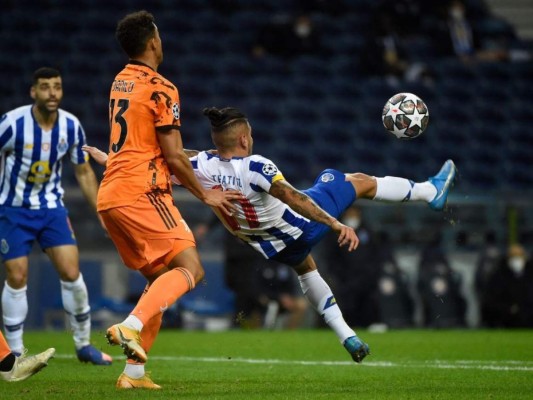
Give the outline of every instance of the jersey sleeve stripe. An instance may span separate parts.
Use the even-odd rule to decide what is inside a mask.
[[[252,183],[249,184],[251,189],[256,192],[261,193],[261,192],[265,192],[265,190],[258,185],[256,185]]]
[[[0,148],[3,148],[8,141],[12,138],[13,134],[13,130],[11,126],[9,126],[2,134],[0,137]]]
[[[178,125],[164,125],[162,126],[157,126],[156,129],[157,131],[166,132],[172,129],[180,130],[180,126]]]
[[[20,156],[22,153],[24,145],[24,118],[22,117],[16,121],[15,126],[16,126],[15,133],[15,154],[20,155],[16,157],[12,170],[11,175],[8,179],[10,180],[9,189],[6,199],[3,204],[11,205],[15,196],[16,192],[16,188],[17,182],[22,165],[22,157]]]

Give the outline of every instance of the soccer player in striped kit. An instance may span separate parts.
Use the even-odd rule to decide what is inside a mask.
[[[90,344],[91,320],[87,289],[79,268],[79,257],[76,239],[62,198],[64,192],[61,183],[63,159],[69,157],[74,166],[75,175],[85,197],[95,211],[98,182],[82,148],[86,142],[84,130],[75,116],[59,108],[63,96],[62,81],[59,71],[44,66],[34,72],[30,94],[35,104],[20,107],[6,113],[0,119],[0,145],[1,157],[0,180],[0,252],[7,274],[1,297],[4,324],[7,342],[14,353],[21,354],[25,352],[23,341],[23,327],[28,312],[27,283],[29,256],[33,243],[37,242],[50,259],[60,277],[62,301],[71,325],[77,356],[80,361],[101,365],[110,365],[112,361],[110,356],[98,350]]]
[[[302,291],[309,302],[334,332],[354,361],[359,363],[370,353],[369,346],[361,340],[346,322],[331,290],[320,274],[311,252],[314,247],[330,229],[337,234],[339,246],[346,246],[349,252],[355,250],[359,242],[354,230],[338,221],[338,217],[358,198],[391,202],[415,201],[426,202],[430,208],[436,211],[443,211],[456,174],[456,167],[452,160],[446,161],[438,173],[424,182],[416,182],[400,177],[375,177],[361,173],[345,173],[329,168],[320,173],[310,189],[299,191],[290,185],[274,163],[265,157],[252,153],[253,147],[252,129],[245,114],[235,108],[205,108],[204,113],[211,122],[211,136],[217,152],[187,150],[195,175],[204,188],[219,188],[223,190],[240,190],[245,198],[237,200],[237,210],[230,216],[213,207],[214,212],[228,230],[267,258],[289,265],[297,272]],[[107,155],[94,147],[84,147],[99,164],[106,165]],[[173,177],[175,183],[180,184],[179,178]]]

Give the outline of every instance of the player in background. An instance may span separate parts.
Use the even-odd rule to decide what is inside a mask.
[[[55,348],[50,348],[39,354],[32,356],[16,356],[10,349],[5,339],[4,335],[0,332],[0,379],[10,382],[22,381],[30,377],[38,372],[42,369],[47,366],[48,361],[55,353]]]
[[[253,145],[252,130],[246,116],[235,108],[211,108],[203,110],[211,124],[211,135],[217,153],[188,151],[196,176],[205,188],[237,189],[242,192],[246,198],[238,201],[237,211],[230,216],[214,208],[216,214],[229,231],[250,245],[265,257],[289,265],[297,272],[302,291],[310,303],[334,331],[345,348],[356,362],[361,362],[369,352],[369,348],[345,322],[340,309],[330,288],[320,275],[310,251],[331,228],[338,236],[339,246],[347,245],[348,251],[354,250],[358,243],[354,230],[336,220],[357,198],[396,202],[409,201],[426,201],[433,210],[443,210],[456,173],[455,164],[449,159],[437,174],[426,182],[418,183],[399,177],[375,177],[360,173],[345,173],[332,169],[327,169],[320,174],[311,188],[300,191],[290,185],[272,161],[252,153]],[[106,164],[106,154],[94,148],[84,147],[100,164]]]
[[[148,281],[146,288],[133,311],[123,322],[110,327],[106,334],[110,344],[122,346],[128,358],[125,367],[116,384],[118,388],[137,388],[160,389],[146,374],[144,366],[149,351],[160,329],[163,312],[184,294],[193,289],[203,277],[204,273],[191,231],[173,202],[170,174],[176,175],[187,189],[207,205],[222,209],[228,216],[234,207],[230,200],[243,197],[238,191],[205,190],[197,180],[188,157],[183,150],[180,129],[180,106],[177,88],[156,71],[163,60],[162,42],[152,14],[142,11],[126,15],[117,25],[116,38],[129,58],[128,64],[119,72],[111,86],[110,99],[110,154],[98,194],[98,210],[113,241],[124,263],[128,268],[139,271]]]
[[[59,108],[63,95],[62,80],[59,71],[44,66],[34,72],[30,95],[35,104],[17,108],[3,115],[0,120],[0,145],[1,157],[0,180],[0,253],[7,272],[1,300],[6,338],[13,352],[20,354],[24,353],[23,329],[28,310],[27,292],[28,258],[33,244],[36,240],[49,258],[59,274],[63,306],[68,316],[73,335],[77,356],[80,361],[101,365],[110,365],[112,361],[110,356],[98,350],[90,344],[91,322],[87,288],[79,268],[79,257],[76,239],[68,217],[68,211],[63,203],[62,172],[64,158],[69,158],[74,166],[75,176],[87,201],[96,210],[98,183],[82,147],[86,142],[85,133],[78,119],[73,115]]]

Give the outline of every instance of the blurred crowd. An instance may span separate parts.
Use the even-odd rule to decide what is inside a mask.
[[[398,259],[398,252],[388,234],[383,232],[373,232],[364,219],[363,209],[354,205],[345,212],[340,221],[356,229],[360,241],[358,249],[352,253],[338,248],[333,234],[325,239],[319,250],[323,275],[335,293],[346,321],[351,326],[381,329],[396,329],[417,327],[436,328],[453,328],[472,327],[468,320],[468,297],[473,297],[473,307],[477,307],[477,327],[498,328],[533,327],[533,265],[529,254],[521,244],[515,243],[508,246],[499,243],[494,233],[490,232],[469,271],[462,271],[454,265],[443,244],[442,235],[438,232],[419,253],[414,266],[401,265]],[[224,237],[225,267],[225,284],[235,295],[235,306],[232,321],[235,328],[257,329],[262,328],[293,329],[322,325],[308,310],[307,303],[301,292],[295,273],[285,265],[265,260],[251,248],[226,232]],[[465,282],[465,273],[474,276],[473,281]],[[199,233],[202,239],[205,234],[205,225],[201,225]]]

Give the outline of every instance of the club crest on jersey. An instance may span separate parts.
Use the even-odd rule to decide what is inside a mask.
[[[322,182],[326,183],[334,180],[335,178],[333,174],[329,173],[326,173],[322,175],[320,179],[321,179]]]
[[[178,103],[174,103],[172,107],[172,112],[175,119],[178,120],[180,117],[180,108]]]
[[[63,138],[60,139],[62,140],[58,143],[57,148],[57,150],[60,152],[66,152],[68,149],[68,145],[65,139]]]
[[[0,245],[0,252],[3,254],[7,254],[7,253],[9,250],[9,246],[6,240],[4,239],[2,239]]]
[[[278,170],[276,166],[272,164],[264,164],[262,168],[262,172],[263,174],[268,176],[272,176],[277,174]]]

